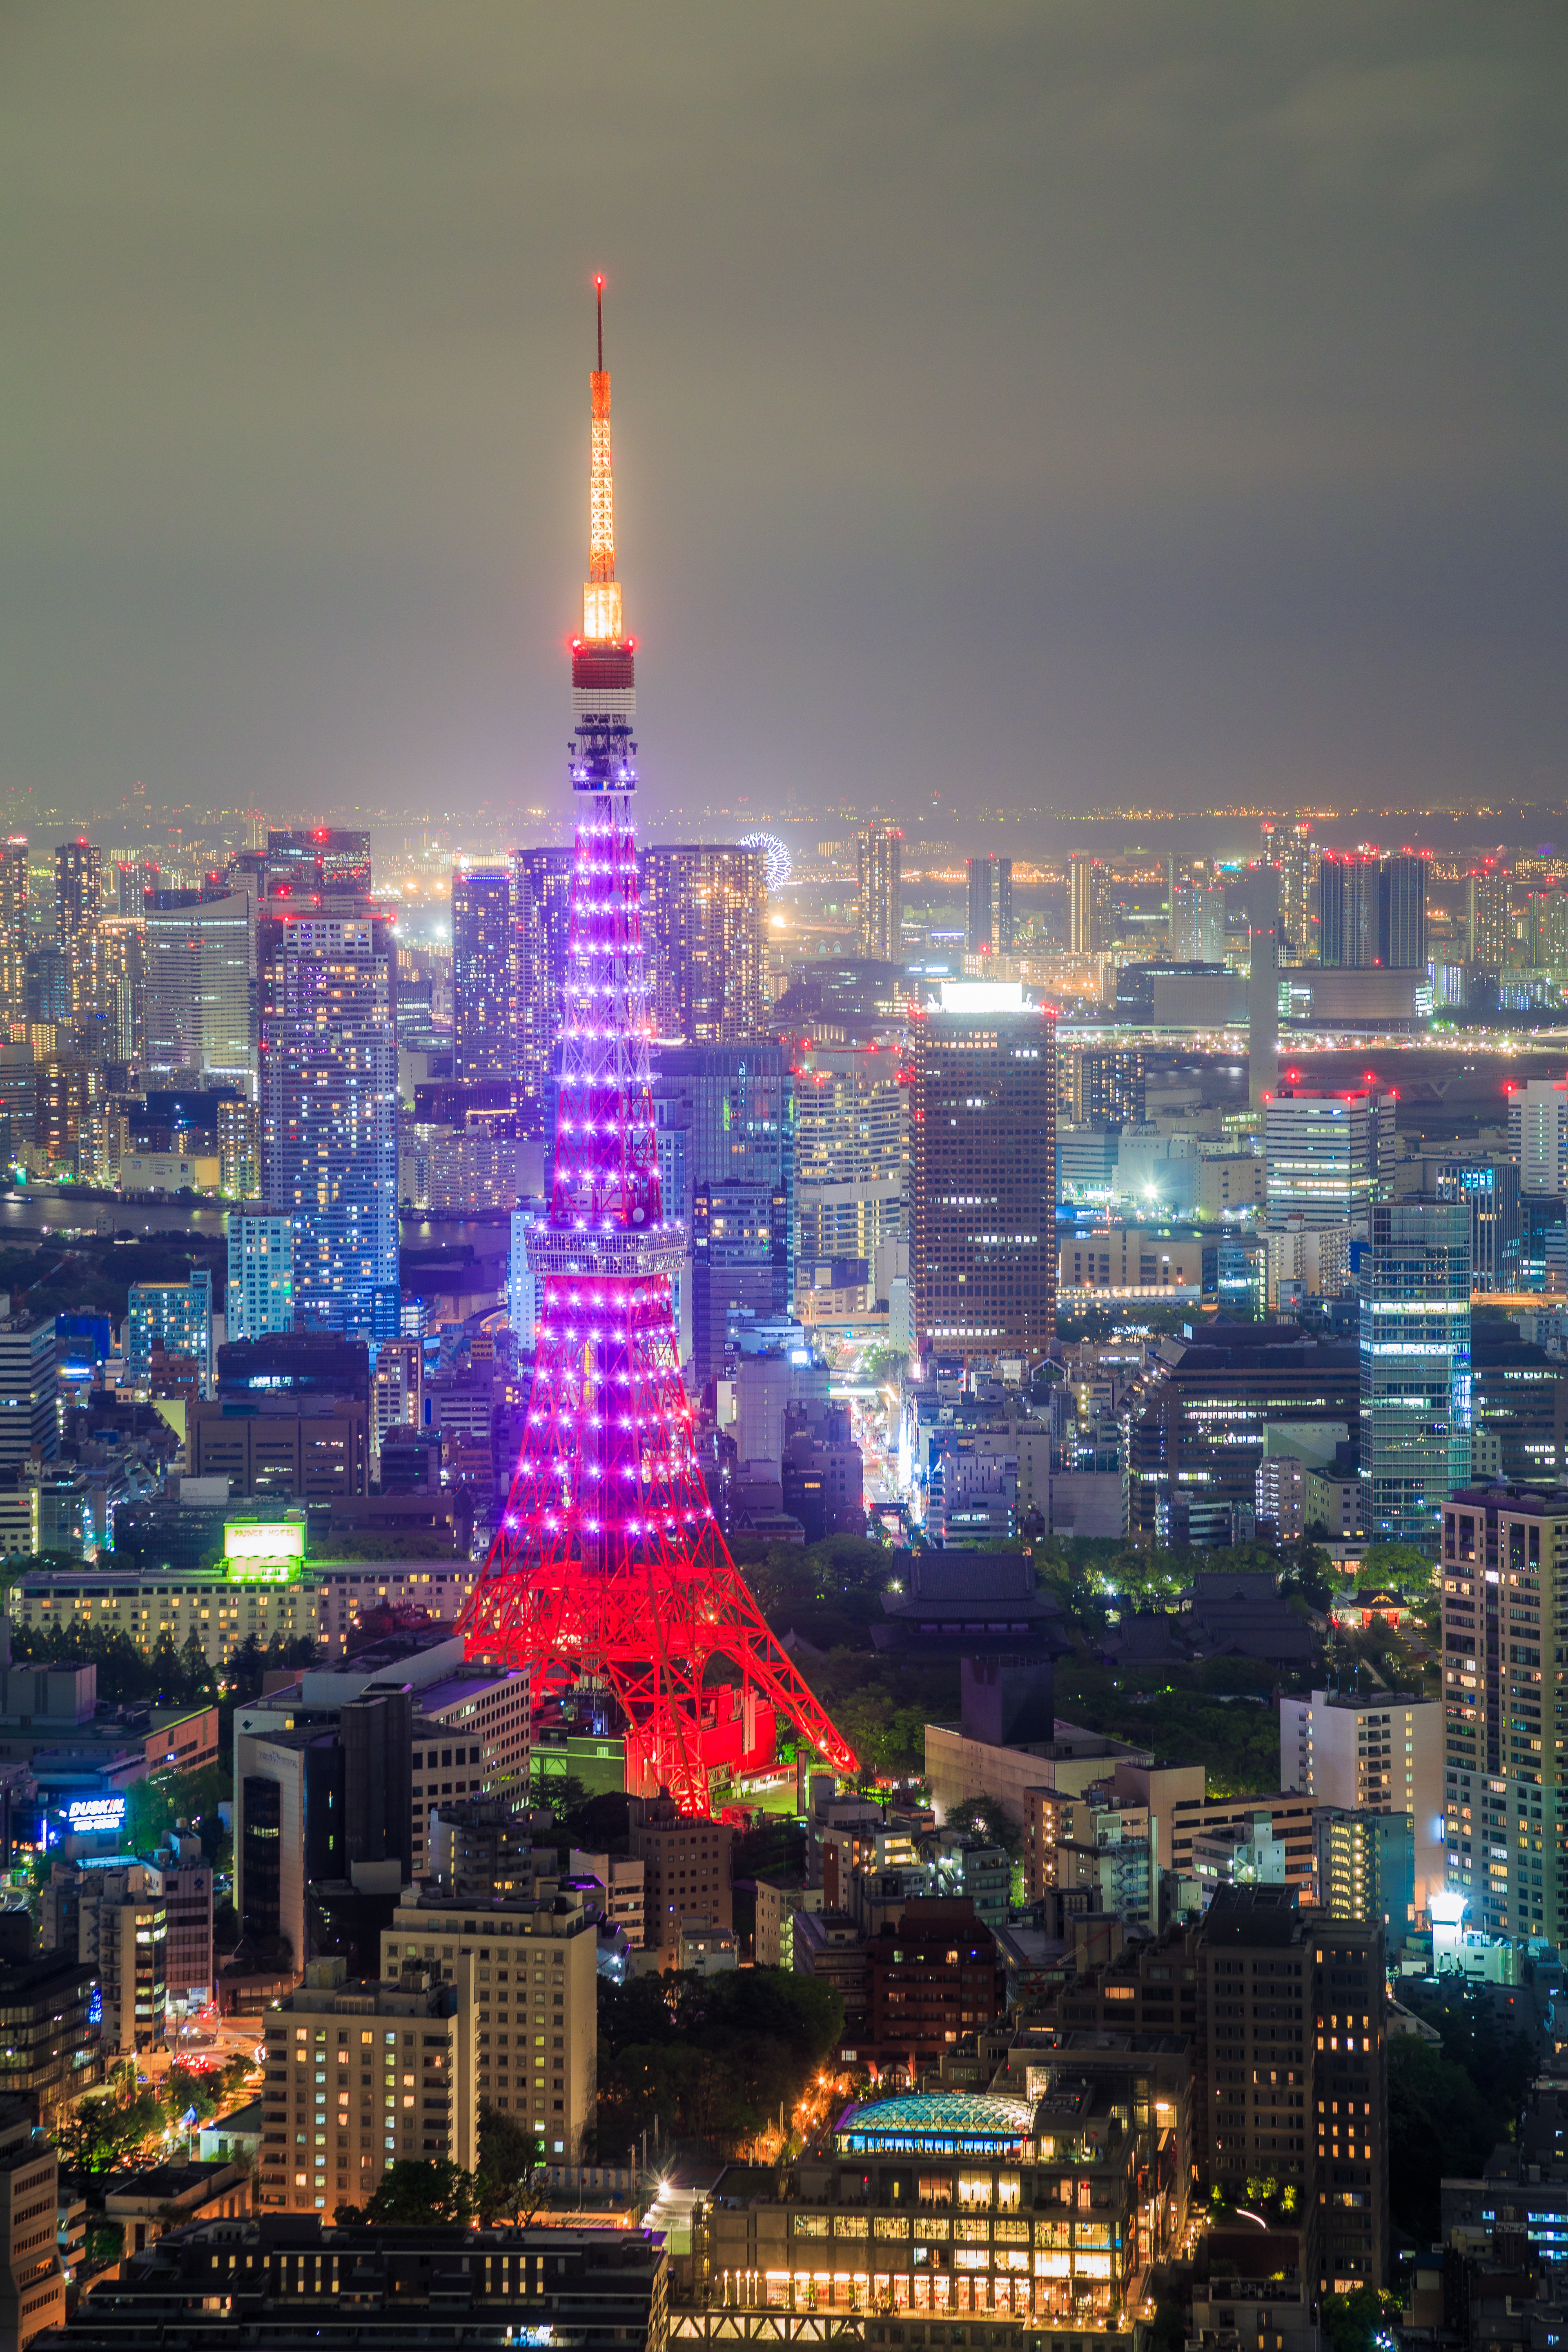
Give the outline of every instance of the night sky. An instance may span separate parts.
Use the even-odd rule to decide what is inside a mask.
[[[153,804],[439,817],[480,843],[545,831],[528,811],[564,804],[565,656],[583,580],[593,269],[607,273],[622,577],[638,653],[643,776],[657,822],[855,810],[1051,810],[1563,799],[1568,763],[1565,356],[1568,12],[1561,6],[1190,0],[734,6],[212,0],[11,0],[0,21],[0,814],[14,824],[68,812],[106,830],[138,779]]]

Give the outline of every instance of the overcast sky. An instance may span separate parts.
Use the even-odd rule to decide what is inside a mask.
[[[521,836],[563,802],[567,636],[584,576],[591,271],[605,270],[625,609],[638,640],[642,772],[655,817],[712,806],[1056,807],[1563,798],[1568,756],[1564,443],[1568,14],[1563,6],[1317,0],[962,0],[543,7],[515,0],[9,0],[0,16],[0,790],[12,821],[52,805],[106,818],[141,779],[152,800],[315,815],[381,805]]]

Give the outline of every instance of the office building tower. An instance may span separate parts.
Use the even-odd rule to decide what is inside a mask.
[[[1100,860],[1075,854],[1068,860],[1068,951],[1078,957],[1103,952],[1110,944],[1110,871]]]
[[[266,1206],[293,1217],[296,1317],[308,1327],[389,1337],[398,1326],[396,1047],[392,1003],[393,949],[371,917],[289,916],[266,927],[260,1048],[261,1194]]]
[[[1509,1090],[1510,1154],[1519,1171],[1521,1193],[1526,1196],[1554,1196],[1568,1192],[1568,1082],[1531,1078],[1521,1087],[1511,1086]]]
[[[635,659],[616,582],[609,375],[593,371],[589,562],[581,635],[574,640],[571,774],[576,808],[571,967],[562,1034],[552,1197],[547,1220],[529,1242],[543,1296],[521,1450],[496,1541],[460,1622],[469,1658],[499,1660],[527,1676],[536,1701],[573,1690],[588,1674],[626,1721],[626,1787],[668,1790],[682,1814],[707,1813],[710,1767],[721,1762],[744,1771],[774,1755],[777,1727],[787,1723],[837,1771],[855,1771],[855,1759],[767,1628],[731,1559],[706,1493],[676,1352],[672,1282],[685,1242],[666,1217],[654,1116],[635,830]],[[731,1166],[752,1148],[727,1107]],[[721,1660],[733,1673],[721,1700],[703,1691]],[[628,1400],[625,1412],[605,1408],[619,1393]],[[782,1116],[784,1072],[773,1091]]]
[[[294,1327],[293,1263],[293,1220],[286,1213],[258,1208],[230,1210],[227,1220],[226,1249],[226,1328],[228,1340],[254,1339],[269,1333],[291,1332]]]
[[[251,1087],[256,1067],[254,904],[244,891],[207,898],[180,890],[155,894],[145,914],[146,1003],[146,1063],[149,1075],[163,1076],[186,1071]]]
[[[1530,892],[1526,898],[1523,911],[1524,947],[1528,962],[1533,967],[1559,969],[1568,965],[1568,889],[1547,888]]]
[[[994,855],[966,860],[967,891],[966,950],[972,954],[1010,955],[1014,940],[1011,858]]]
[[[1273,1099],[1278,1085],[1279,934],[1279,876],[1278,868],[1267,863],[1251,867],[1248,877],[1249,962],[1248,976],[1248,1077],[1250,1108],[1258,1111]]]
[[[24,961],[25,1020],[29,1026],[36,1024],[58,1028],[69,1024],[76,1008],[74,990],[74,951],[51,940],[26,950]]]
[[[26,836],[13,835],[0,843],[0,1043],[26,1023],[26,956],[29,935],[28,914],[29,883],[28,844]]]
[[[683,1229],[689,1252],[692,1378],[698,1388],[722,1373],[732,1350],[731,1318],[744,1310],[762,1319],[792,1309],[795,1274],[792,1226],[795,1139],[793,1083],[784,1047],[768,1039],[754,1039],[723,1046],[660,1046],[655,1055],[652,1096],[662,1186],[667,1171],[672,1188],[665,1197],[666,1213]]]
[[[1223,964],[1226,948],[1226,904],[1223,886],[1217,876],[1210,876],[1200,868],[1186,876],[1171,875],[1168,881],[1168,936],[1170,958],[1176,962]]]
[[[117,861],[114,868],[115,912],[121,917],[139,917],[144,914],[149,900],[163,887],[161,868],[149,859]]]
[[[682,1918],[705,1918],[717,1928],[732,1927],[731,1852],[735,1832],[730,1825],[711,1819],[684,1815],[668,1798],[634,1803],[629,1832],[631,1859],[644,1865],[644,1948],[661,1953],[661,1966],[677,1967]]]
[[[1146,1107],[1145,1055],[1139,1049],[1058,1045],[1058,1112],[1063,1121],[1078,1126],[1099,1120],[1118,1125],[1144,1122]]]
[[[107,2056],[132,2057],[166,2041],[168,1909],[155,1872],[138,1861],[84,1874],[79,1915],[78,1959],[91,1967],[101,1987],[103,2046]]]
[[[856,835],[858,950],[860,958],[897,964],[902,961],[902,831],[882,820],[872,819]]]
[[[1375,854],[1323,852],[1319,867],[1319,961],[1328,969],[1371,969],[1379,961],[1378,934],[1380,862]]]
[[[1519,1288],[1521,1236],[1521,1171],[1514,1160],[1449,1161],[1438,1165],[1434,1181],[1437,1199],[1466,1202],[1470,1212],[1471,1292],[1510,1293]]]
[[[1372,1090],[1363,1094],[1334,1096],[1286,1087],[1265,1108],[1264,1129],[1268,1208],[1272,1218],[1300,1215],[1311,1224],[1363,1219],[1372,1202],[1384,1199],[1391,1190],[1395,1142],[1395,1106],[1392,1097]]]
[[[133,1387],[145,1388],[151,1375],[154,1347],[168,1356],[189,1360],[195,1364],[200,1393],[205,1393],[212,1373],[212,1277],[207,1268],[193,1266],[186,1281],[133,1281],[129,1291],[125,1347],[126,1377]]]
[[[1265,820],[1261,829],[1263,859],[1278,867],[1279,877],[1281,946],[1289,961],[1316,961],[1317,902],[1319,848],[1310,823],[1285,824]]]
[[[1430,1897],[1444,1891],[1447,1865],[1443,1826],[1445,1752],[1443,1708],[1439,1701],[1385,1688],[1368,1693],[1314,1690],[1307,1696],[1282,1696],[1279,1701],[1280,1785],[1356,1817],[1368,1812],[1408,1817],[1411,1826],[1415,1907],[1425,1913]],[[1401,1914],[1400,1935],[1407,1924]]]
[[[546,1129],[546,1102],[552,1046],[560,1033],[570,934],[570,904],[573,854],[570,848],[542,847],[516,851],[512,863],[512,901],[515,929],[516,1081],[519,1113],[528,1134],[542,1135]]]
[[[1379,877],[1378,960],[1387,970],[1426,971],[1427,961],[1426,918],[1426,880],[1429,859],[1408,849],[1383,858]]]
[[[387,1430],[396,1427],[417,1430],[423,1426],[423,1345],[415,1339],[384,1339],[377,1348],[374,1371],[371,1382],[371,1432],[373,1447],[378,1454]]]
[[[0,1475],[16,1475],[36,1451],[44,1460],[53,1460],[58,1452],[57,1335],[55,1315],[38,1316],[20,1310],[0,1318]]]
[[[107,1110],[101,1066],[77,1055],[57,1053],[42,1056],[35,1065],[36,1116],[35,1140],[48,1165],[84,1181],[100,1181],[107,1175]]]
[[[651,845],[640,856],[644,944],[649,965],[649,1009],[655,1035],[697,1044],[723,1043],[756,1035],[763,1024],[766,922],[766,853],[757,847],[722,845]]]
[[[516,1012],[513,978],[515,949],[510,877],[507,870],[453,869],[451,891],[452,979],[454,1012],[453,1077],[458,1084],[512,1079],[516,1064]]]
[[[1380,1921],[1391,1946],[1403,1940],[1415,1909],[1413,1821],[1409,1813],[1380,1811],[1347,1811],[1334,1808],[1316,1815],[1316,1873],[1320,1904],[1331,1919]]]
[[[1568,1596],[1568,1495],[1523,1492],[1494,1486],[1460,1489],[1443,1505],[1441,1552],[1448,1885],[1469,1902],[1468,1927],[1481,1933],[1562,1941],[1568,1937],[1568,1880],[1563,1863],[1564,1763],[1562,1684],[1550,1664]]]
[[[521,1356],[532,1355],[541,1302],[539,1286],[528,1255],[529,1238],[535,1226],[543,1223],[546,1203],[539,1198],[529,1198],[510,1212],[507,1294],[507,1319]]]
[[[1515,961],[1519,947],[1511,904],[1511,885],[1508,870],[1487,857],[1467,877],[1467,955],[1469,962],[1499,971]]]
[[[368,832],[322,827],[268,831],[264,861],[242,857],[236,865],[249,870],[258,869],[263,893],[269,899],[291,899],[303,911],[331,907],[368,898],[372,888],[370,838]]]
[[[924,1010],[914,1021],[914,1076],[911,1105],[911,1259],[919,1345],[940,1355],[1040,1357],[1054,1333],[1057,1268],[1056,1043],[1054,1013],[1025,1003],[1018,984],[942,984],[941,1005]]]
[[[813,1046],[804,1052],[794,1075],[795,1258],[797,1269],[817,1261],[838,1259],[871,1260],[879,1244],[906,1236],[909,1164],[908,1087],[900,1082],[899,1055],[889,1047]]]
[[[1438,1533],[1443,1501],[1469,1479],[1471,1412],[1469,1211],[1462,1202],[1411,1197],[1373,1203],[1370,1212],[1370,1245],[1360,1268],[1361,1468],[1369,1488],[1369,1531],[1375,1539],[1430,1544]]]
[[[103,910],[102,853],[100,847],[81,838],[56,848],[56,942],[69,950],[96,924]]]
[[[247,1097],[221,1097],[216,1106],[216,1117],[220,1192],[228,1199],[242,1201],[257,1198],[260,1185],[260,1125],[258,1106]]]
[[[70,2217],[83,2211],[71,2189],[61,2189],[57,2148],[37,2123],[37,2105],[18,2095],[17,2060],[13,2055],[6,2097],[0,2108],[0,2336],[18,2352],[42,2333],[66,2327],[68,2264],[85,2253],[85,2225],[74,2242]],[[17,2001],[11,2031],[13,2052],[29,2053],[22,2063],[30,2074],[37,2062],[29,2027],[35,2023],[39,2002],[35,1999]],[[84,2030],[79,2048],[69,2053],[96,2084],[103,2079],[101,2063],[95,2063],[98,2028],[89,2040]],[[82,1969],[79,2011],[85,2015],[90,1976]],[[85,2087],[79,2073],[72,2088]]]
[[[85,981],[81,1010],[95,1020],[104,1058],[141,1066],[145,1062],[146,978],[144,920],[141,915],[104,915],[81,945]]]

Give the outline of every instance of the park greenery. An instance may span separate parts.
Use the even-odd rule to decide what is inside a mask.
[[[1440,2182],[1443,2176],[1478,2176],[1495,2146],[1510,2136],[1534,2066],[1531,2040],[1523,2030],[1502,2021],[1487,1988],[1468,1988],[1457,1980],[1400,1980],[1400,1999],[1441,2034],[1440,2049],[1414,2034],[1391,2035],[1388,2047],[1389,2162],[1392,2215],[1396,2227],[1425,2245],[1440,2235]]]
[[[752,1969],[706,1979],[693,1974],[635,1977],[620,1987],[600,1986],[597,2145],[601,2162],[616,2162],[657,2126],[663,2137],[708,2157],[730,2157],[795,2105],[811,2075],[836,2051],[843,2022],[842,1999],[834,1988],[786,1970]]]
[[[218,2071],[197,2070],[175,2062],[157,2086],[139,2084],[134,2064],[128,2061],[117,2067],[104,2094],[83,2098],[68,2119],[55,2133],[62,2168],[86,2189],[112,2173],[154,2158],[178,2138],[192,2116],[197,2125],[211,2119],[237,2095],[254,2069],[243,2055]]]

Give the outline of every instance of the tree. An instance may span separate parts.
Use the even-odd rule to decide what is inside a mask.
[[[165,2117],[163,2101],[151,2089],[126,2099],[105,2095],[82,2099],[72,2119],[59,2126],[55,2135],[64,2167],[80,2178],[89,2179],[110,2173],[140,2156],[149,2142],[162,2137]]]
[[[1388,2050],[1389,2173],[1393,2220],[1420,2243],[1430,2243],[1441,2230],[1440,2182],[1444,2175],[1478,2175],[1510,2117],[1491,2106],[1463,2065],[1415,2035],[1390,2036]]]
[[[1322,2311],[1324,2327],[1335,2352],[1371,2352],[1379,2334],[1397,2322],[1402,2309],[1397,2296],[1367,2284],[1348,2294],[1325,2297]]]
[[[487,2103],[481,2105],[479,2121],[479,2163],[474,2183],[478,2219],[488,2227],[504,2220],[515,2227],[521,2226],[532,2203],[534,2175],[544,2160],[544,2142],[518,2118],[498,2111]]]
[[[191,2068],[176,2061],[169,2068],[163,2084],[163,2103],[173,2122],[177,2124],[193,2110],[198,2124],[211,2118],[217,2111],[218,2101],[215,2087],[216,2078]]]
[[[447,2158],[432,2160],[399,2159],[387,2169],[363,2211],[366,2223],[372,2226],[411,2227],[437,2222],[467,2226],[472,2219],[474,2201],[474,2177]]]

